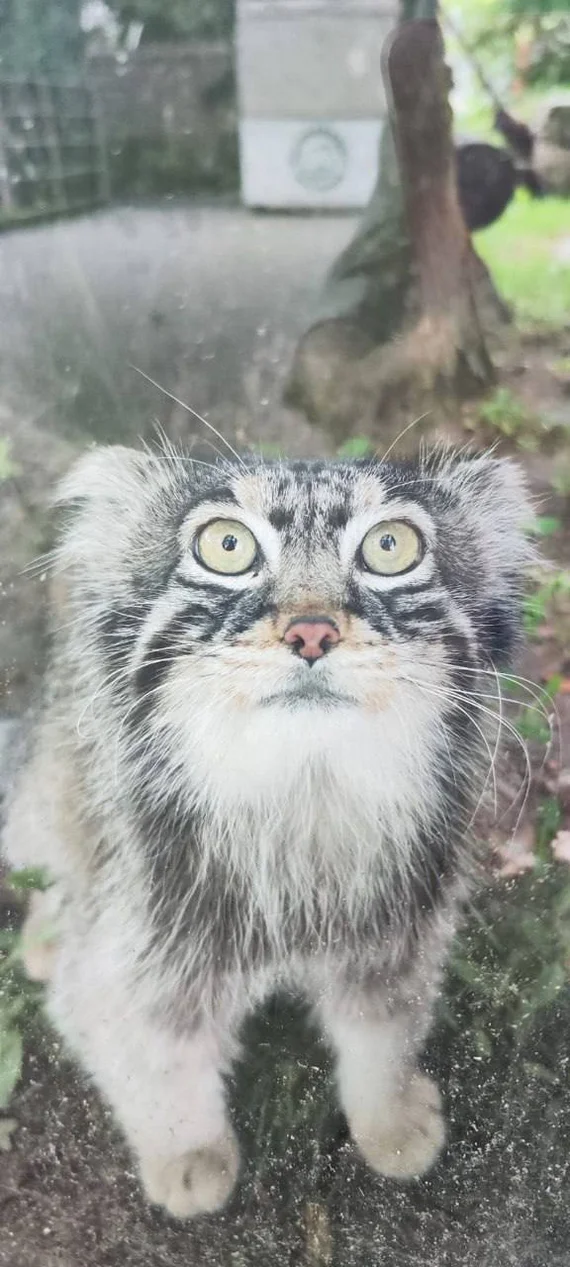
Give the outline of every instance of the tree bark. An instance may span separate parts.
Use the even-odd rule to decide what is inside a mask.
[[[432,425],[457,405],[457,400],[486,388],[495,377],[486,339],[488,328],[505,320],[506,314],[483,264],[474,251],[458,199],[448,93],[451,79],[444,61],[443,43],[437,22],[431,18],[404,22],[398,28],[384,58],[391,123],[384,130],[377,187],[359,232],[330,273],[318,319],[298,345],[287,389],[287,401],[303,409],[309,418],[329,426],[338,440],[360,431],[387,433],[415,414],[429,411]]]
[[[448,94],[451,85],[440,30],[435,19],[404,24],[392,42],[387,61],[405,207],[413,253],[418,272],[420,317],[414,334],[421,330],[435,341],[441,372],[453,382],[458,374],[467,387],[491,382],[493,374],[476,303],[477,261],[458,200]]]

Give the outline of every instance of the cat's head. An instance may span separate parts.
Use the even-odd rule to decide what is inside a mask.
[[[277,779],[279,758],[307,760],[316,749],[346,748],[364,736],[381,743],[387,763],[396,751],[409,753],[412,767],[421,760],[421,745],[413,743],[414,732],[438,745],[449,709],[477,687],[478,675],[509,661],[519,634],[521,592],[528,549],[523,532],[530,513],[521,476],[510,462],[443,452],[408,462],[252,462],[202,466],[170,452],[158,456],[114,448],[93,451],[81,460],[63,483],[61,501],[74,507],[59,553],[64,569],[71,572],[73,601],[85,628],[86,654],[95,655],[131,725],[163,735],[165,743],[209,767],[219,762],[229,781],[252,760],[262,772],[268,747],[273,753],[266,778]]]

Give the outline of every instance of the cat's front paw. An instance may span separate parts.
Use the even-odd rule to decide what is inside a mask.
[[[175,1218],[190,1218],[220,1209],[228,1199],[236,1181],[239,1168],[239,1153],[235,1136],[229,1131],[222,1139],[173,1158],[158,1157],[141,1159],[140,1171],[147,1198],[153,1204],[161,1205]]]
[[[383,1111],[381,1123],[376,1122],[368,1127],[357,1124],[353,1125],[353,1137],[365,1159],[374,1170],[387,1177],[401,1179],[417,1177],[427,1171],[435,1161],[445,1142],[445,1127],[439,1090],[434,1082],[424,1074],[417,1072],[413,1076],[405,1091]]]

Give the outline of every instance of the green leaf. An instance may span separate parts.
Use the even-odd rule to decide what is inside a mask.
[[[556,962],[546,965],[532,984],[529,1003],[532,1003],[533,1010],[538,1007],[545,1007],[555,1000],[560,991],[564,988],[567,982],[567,974],[564,967],[561,963]]]
[[[528,1077],[556,1086],[561,1082],[559,1076],[543,1064],[527,1060],[523,1060],[522,1065],[524,1070]]]
[[[19,939],[19,936],[16,930],[12,929],[0,929],[0,953],[11,954],[17,947]]]
[[[11,1137],[18,1127],[18,1123],[16,1119],[12,1118],[4,1118],[0,1120],[0,1152],[7,1152],[11,1150],[12,1144]]]
[[[551,735],[550,727],[542,715],[538,710],[530,710],[518,717],[515,723],[516,730],[523,739],[535,741],[543,745],[547,745],[550,741]]]
[[[490,398],[481,405],[479,411],[482,421],[508,437],[516,437],[532,420],[522,401],[507,388],[499,386]]]
[[[500,688],[503,693],[516,698],[522,695],[524,690],[518,677],[507,673],[499,673],[498,675]]]
[[[556,673],[551,676],[545,684],[544,690],[550,699],[553,699],[557,695],[564,680],[564,676],[560,673]]]
[[[261,457],[268,459],[281,459],[283,454],[282,447],[276,442],[260,440],[251,448],[251,452],[257,456],[261,455]]]
[[[374,447],[371,441],[366,436],[356,436],[350,438],[341,445],[337,451],[337,455],[343,458],[356,460],[373,455]]]
[[[480,1025],[475,1025],[473,1031],[473,1042],[479,1056],[485,1059],[489,1058],[493,1052],[493,1043],[488,1033]]]
[[[527,596],[523,603],[523,615],[525,630],[531,636],[535,635],[540,625],[546,620],[546,604],[544,595],[540,592],[536,594]]]
[[[0,1016],[0,1110],[5,1109],[8,1105],[21,1073],[23,1050],[22,1038],[19,1032],[13,1028],[3,1029],[2,1020]]]
[[[537,829],[537,850],[544,852],[548,847],[559,829],[562,818],[562,813],[560,805],[556,797],[552,796],[543,799],[538,806],[536,815]]]
[[[32,890],[45,890],[48,886],[48,882],[45,870],[38,868],[24,868],[10,873],[9,878],[9,884],[13,889],[25,891]]]
[[[11,446],[9,441],[0,437],[0,481],[7,479],[18,473],[18,468],[11,458]]]
[[[537,516],[534,521],[529,530],[534,535],[540,537],[547,537],[552,535],[561,529],[562,523],[559,518],[552,516]]]
[[[557,896],[555,903],[555,909],[556,913],[565,923],[565,927],[567,930],[567,936],[566,940],[570,940],[570,925],[567,924],[567,918],[570,914],[570,882],[568,882]]]

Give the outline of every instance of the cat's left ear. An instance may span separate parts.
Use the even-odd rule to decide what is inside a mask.
[[[500,459],[484,454],[458,458],[453,469],[453,487],[461,495],[464,515],[473,519],[474,539],[484,535],[488,550],[487,558],[490,568],[496,567],[501,574],[507,569],[524,570],[535,559],[535,549],[532,543],[532,531],[535,515],[529,494],[527,481],[521,466],[509,459]]]
[[[137,566],[149,576],[170,547],[170,539],[176,529],[172,527],[172,507],[175,502],[176,464],[144,450],[140,451],[120,446],[104,446],[91,449],[82,455],[61,482],[53,503],[60,516],[58,543],[54,555],[56,569],[61,576],[71,578],[76,591],[91,595],[104,594],[116,601],[132,592]]]
[[[526,588],[529,566],[536,561],[537,553],[532,533],[535,516],[523,470],[509,459],[499,459],[486,455],[458,457],[449,467],[447,481],[461,507],[462,532],[472,548],[478,561],[473,613],[481,644],[493,662],[499,665],[508,663],[519,643],[522,631],[522,599]]]

